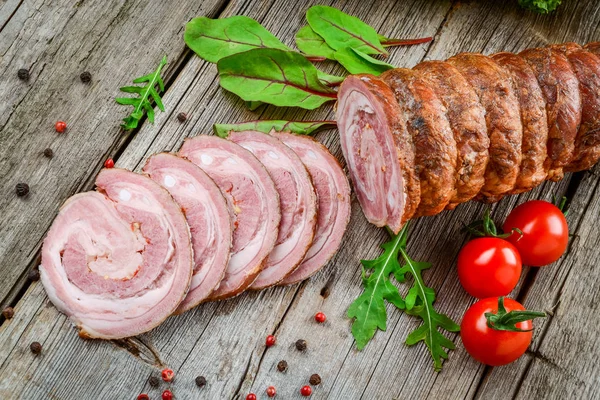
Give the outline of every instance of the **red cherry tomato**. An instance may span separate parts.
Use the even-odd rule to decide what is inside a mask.
[[[532,337],[532,332],[518,332],[498,330],[488,327],[485,313],[491,312],[498,313],[498,297],[480,300],[469,308],[463,318],[461,325],[461,338],[466,350],[473,358],[482,363],[493,366],[501,366],[512,362],[519,358],[529,347]],[[504,305],[507,312],[514,310],[526,310],[521,304],[511,299],[505,298]],[[515,325],[518,329],[527,330],[532,330],[532,321],[528,320]]]
[[[568,226],[563,213],[557,206],[545,201],[533,200],[522,204],[511,211],[503,226],[504,232],[509,232],[514,228],[518,228],[523,232],[522,236],[516,232],[506,239],[514,244],[520,253],[523,263],[530,266],[543,266],[552,263],[560,258],[567,248],[568,242]]]
[[[510,293],[518,282],[522,268],[521,258],[516,248],[510,243],[502,239],[493,237],[483,237],[469,241],[461,250],[458,257],[458,275],[463,288],[471,295],[478,298],[504,296]]]

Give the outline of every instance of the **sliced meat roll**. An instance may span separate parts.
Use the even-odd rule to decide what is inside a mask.
[[[455,174],[457,158],[457,152],[456,143],[446,115],[446,109],[427,81],[421,78],[418,72],[407,69],[397,68],[385,72],[381,77],[392,89],[407,121],[407,127],[415,147],[415,165],[420,183],[420,202],[414,216],[434,215],[440,213],[449,203],[455,194]]]
[[[545,98],[548,121],[548,145],[547,149],[550,165],[547,178],[555,181],[563,178],[563,168],[570,163],[573,156],[575,139],[581,120],[581,99],[578,80],[566,56],[557,50],[546,48],[527,49],[520,54],[530,65],[536,76]]]
[[[547,154],[548,129],[545,99],[534,72],[523,58],[513,53],[499,53],[492,56],[495,61],[506,69],[511,75],[519,103],[523,133],[521,149],[522,159],[519,172],[513,194],[521,193],[530,190],[543,182],[547,177],[549,166]]]
[[[419,187],[418,178],[414,168],[414,147],[401,111],[393,93],[383,80],[375,76],[363,74],[347,76],[339,90],[336,114],[342,150],[347,163],[353,185],[364,214],[368,221],[380,227],[387,226],[397,234],[405,222],[412,217],[419,203]]]
[[[446,108],[448,119],[457,145],[457,159],[455,185],[456,191],[446,208],[453,209],[459,204],[467,201],[476,196],[484,185],[485,170],[487,165],[489,141],[485,118],[485,111],[475,91],[455,67],[445,61],[425,61],[414,67],[429,84]]]
[[[347,178],[337,160],[323,145],[309,137],[282,132],[278,133],[273,132],[273,135],[292,149],[300,158],[311,176],[313,185],[317,195],[318,205],[318,216],[316,230],[312,244],[298,268],[279,283],[283,285],[296,283],[308,278],[323,267],[337,251],[342,241],[343,236],[350,218],[350,188]]]
[[[214,136],[201,135],[184,142],[179,155],[190,160],[201,168],[214,180],[226,199],[233,218],[233,246],[228,266],[223,279],[218,287],[214,290],[208,299],[215,300],[235,296],[250,286],[262,270],[265,260],[274,247],[278,234],[280,218],[279,197],[273,181],[264,167],[252,153],[233,142]]]
[[[261,289],[278,283],[295,270],[302,261],[313,241],[317,220],[317,204],[316,195],[309,175],[304,165],[296,153],[276,138],[267,134],[256,131],[245,131],[243,132],[231,132],[227,138],[253,153],[266,168],[274,182],[279,195],[281,214],[281,219],[277,241],[262,270],[252,285],[251,289]]]
[[[521,154],[522,130],[518,100],[512,85],[512,81],[508,72],[490,58],[481,54],[467,53],[461,53],[449,59],[448,62],[455,66],[470,83],[478,95],[481,103],[486,111],[486,118],[487,130],[490,141],[489,150],[489,160],[486,168],[485,183],[480,192],[479,199],[487,202],[497,201],[514,189],[518,176],[522,158]]]
[[[184,211],[190,229],[194,259],[194,269],[189,292],[178,308],[177,312],[181,313],[197,305],[208,298],[211,293],[220,283],[224,275],[229,259],[232,241],[232,232],[229,211],[225,200],[218,187],[204,171],[191,162],[172,154],[166,153],[159,153],[149,158],[142,170],[153,179],[167,189]]]
[[[40,270],[41,280],[49,297],[56,307],[69,316],[78,329],[80,336],[87,338],[117,339],[137,335],[156,327],[168,316],[174,312],[188,291],[192,272],[192,250],[189,230],[182,210],[166,190],[146,176],[119,169],[103,169],[96,179],[97,191],[78,194],[65,201],[43,244]]]
[[[550,46],[561,51],[567,56],[578,79],[582,105],[581,110],[581,123],[575,139],[575,146],[571,162],[563,168],[568,172],[581,171],[591,168],[600,158],[600,58],[595,53],[582,48],[578,44],[569,42],[561,45]]]

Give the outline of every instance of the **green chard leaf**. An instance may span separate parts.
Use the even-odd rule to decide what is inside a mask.
[[[200,57],[209,62],[216,63],[222,58],[253,49],[264,48],[271,48],[283,50],[291,50],[259,23],[253,19],[245,16],[233,16],[228,18],[218,19],[212,19],[205,17],[195,18],[185,25],[184,42]]]
[[[318,70],[317,72],[319,80],[325,85],[331,87],[337,86],[341,84],[345,78],[346,77],[342,77],[328,74]]]
[[[334,60],[334,55],[335,51],[326,43],[324,39],[320,36],[308,25],[299,30],[296,35],[296,45],[300,51],[309,56],[323,57],[327,59]]]
[[[269,133],[273,130],[280,132],[283,131],[288,131],[297,134],[310,135],[320,130],[335,127],[337,122],[333,121],[296,121],[274,120],[260,120],[258,121],[250,121],[242,123],[232,124],[215,124],[213,128],[214,132],[217,136],[225,138],[232,131],[238,132],[248,130],[254,130],[266,133]]]
[[[379,40],[381,44],[385,47],[402,46],[407,46],[425,43],[431,42],[434,39],[431,37],[426,37],[414,39],[396,39],[387,37],[382,35],[378,35]]]
[[[352,74],[366,73],[378,76],[379,75],[388,70],[394,68],[394,66],[380,60],[374,58],[354,48],[346,47],[335,52],[335,58],[346,70]]]
[[[135,108],[128,117],[124,118],[122,128],[128,130],[134,129],[138,127],[139,122],[146,111],[149,122],[154,123],[154,112],[152,100],[161,111],[165,111],[160,95],[164,90],[164,83],[160,75],[163,68],[167,63],[167,57],[164,56],[156,70],[150,74],[134,79],[132,83],[145,83],[145,86],[127,86],[119,88],[123,92],[136,94],[140,97],[132,97],[116,98],[115,100],[118,104],[125,105],[129,105]]]
[[[357,18],[349,15],[335,8],[327,6],[318,5],[312,7],[307,10],[306,15],[307,20],[310,26],[315,33],[324,39],[328,46],[335,50],[339,50],[345,47],[350,47],[358,50],[366,54],[381,54],[388,55],[387,51],[380,42],[378,33],[373,28]]]
[[[307,109],[314,109],[329,101],[335,100],[338,94],[320,81],[318,71],[313,64],[300,54],[296,52],[273,49],[254,49],[246,52],[232,55],[222,59],[217,63],[220,79],[220,83],[223,88],[237,95],[246,101],[258,101],[280,106],[300,107]]]

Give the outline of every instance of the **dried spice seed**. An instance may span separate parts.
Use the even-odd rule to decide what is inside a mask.
[[[271,398],[276,396],[276,390],[274,386],[270,386],[266,389],[266,393],[268,397],[272,397]]]
[[[309,379],[309,383],[314,386],[317,385],[319,385],[321,382],[321,377],[317,374],[312,374]]]
[[[16,188],[16,194],[21,197],[26,196],[29,192],[29,188],[28,184],[24,183],[18,183],[15,188]]]
[[[185,122],[187,119],[187,114],[183,112],[179,112],[181,113],[178,113],[177,118],[180,122]]]
[[[255,394],[251,393],[246,396],[246,400],[257,400],[257,398]]]
[[[111,158],[109,158],[105,161],[104,166],[106,168],[113,168],[115,164],[114,165],[114,160]]]
[[[36,354],[40,354],[42,350],[42,345],[38,342],[32,342],[30,345],[30,349],[32,353]]]
[[[160,382],[159,378],[155,376],[151,376],[148,381],[150,385],[150,386],[154,387],[158,387],[160,383]]]
[[[173,399],[173,395],[171,391],[169,390],[165,390],[162,394],[162,400],[171,400]]]
[[[67,126],[66,122],[62,121],[57,121],[55,125],[55,128],[56,132],[61,133],[62,133],[66,130]]]
[[[161,375],[163,381],[167,382],[171,382],[174,378],[174,372],[172,369],[166,368],[162,370]]]
[[[13,318],[14,314],[14,310],[12,307],[8,306],[9,307],[5,307],[2,312],[3,317],[8,320],[9,319]]]
[[[305,340],[301,339],[297,341],[296,341],[295,345],[297,350],[300,351],[305,351],[307,347],[307,343]]]
[[[206,378],[203,376],[199,376],[195,378],[195,382],[198,387],[204,387],[207,383]]]
[[[279,372],[283,372],[287,371],[288,367],[288,363],[284,360],[282,360],[277,364],[277,368]]]
[[[54,157],[53,156],[53,150],[50,148],[46,148],[43,153],[45,157],[50,158]]]
[[[31,269],[28,274],[28,279],[31,281],[38,281],[40,278],[40,273],[38,269],[36,268]]]
[[[137,400],[148,400],[150,399],[148,395],[144,393],[137,395]]]
[[[307,385],[308,386],[303,386],[300,390],[300,394],[305,397],[311,396],[312,392],[312,388],[311,387]]]
[[[29,80],[30,74],[28,70],[23,68],[21,69],[19,69],[17,74],[19,79],[24,80]]]
[[[80,80],[84,83],[88,83],[90,82],[92,77],[90,72],[86,71],[80,74]]]
[[[275,336],[271,335],[267,335],[266,342],[265,341],[266,347],[270,347],[276,344],[276,340]]]
[[[316,322],[318,323],[322,323],[326,321],[326,317],[324,313],[320,312],[318,312],[314,317]]]

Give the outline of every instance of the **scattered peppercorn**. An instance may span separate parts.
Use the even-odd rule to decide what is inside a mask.
[[[86,71],[80,74],[80,80],[84,83],[88,83],[90,82],[92,77],[90,72]]]
[[[204,387],[207,383],[206,378],[203,376],[199,376],[195,378],[195,382],[198,387]]]
[[[297,341],[296,341],[295,345],[297,350],[300,351],[305,351],[307,347],[307,343],[305,340],[301,339]]]
[[[319,385],[321,382],[321,377],[317,374],[312,374],[309,379],[309,383],[314,386],[317,385]]]
[[[150,399],[148,395],[144,393],[137,395],[137,400],[148,400]]]
[[[171,382],[174,378],[174,372],[172,369],[166,368],[162,370],[161,375],[163,381],[167,382]]]
[[[276,390],[274,386],[270,386],[266,389],[266,393],[268,397],[272,397],[271,398],[276,396]]]
[[[255,394],[251,393],[246,396],[246,400],[257,400],[257,398]]]
[[[187,115],[187,114],[183,112],[179,112],[181,113],[178,113],[177,118],[179,121],[179,122],[183,122],[182,123],[186,121],[188,116]]]
[[[21,69],[19,69],[17,74],[19,79],[27,81],[28,80],[29,80],[30,75],[28,70],[23,68]]]
[[[287,371],[288,367],[288,363],[284,360],[282,360],[277,364],[277,368],[279,372],[283,372]]]
[[[276,344],[276,340],[275,336],[271,335],[268,335],[266,338],[266,343],[265,341],[266,347],[270,347]]]
[[[66,130],[67,126],[66,122],[62,121],[57,121],[55,125],[55,128],[56,132],[61,133],[62,133]]]
[[[104,166],[106,168],[113,168],[114,166],[114,160],[111,158],[109,158],[105,161]]]
[[[150,376],[148,380],[149,384],[153,387],[158,387],[160,383],[160,381],[158,377],[154,376]]]
[[[46,148],[43,153],[45,157],[50,158],[54,157],[53,156],[53,150],[50,148]]]
[[[24,183],[17,183],[15,188],[16,190],[16,194],[21,197],[26,196],[29,192],[29,188],[28,184]]]
[[[40,273],[38,269],[36,268],[34,268],[30,270],[28,274],[28,279],[31,281],[38,281],[40,278]]]
[[[316,322],[318,323],[322,323],[326,321],[326,317],[324,313],[320,312],[318,312],[314,317]]]
[[[42,345],[38,342],[32,342],[30,345],[30,349],[32,353],[36,354],[40,354],[42,350]]]
[[[167,389],[162,394],[162,400],[171,400],[173,399],[173,395],[171,391]]]
[[[307,386],[303,386],[300,390],[300,394],[305,397],[311,396],[312,392],[312,388],[310,386],[306,385]]]
[[[12,307],[8,306],[4,308],[2,312],[3,317],[8,320],[9,319],[13,318],[14,314],[14,310]]]

